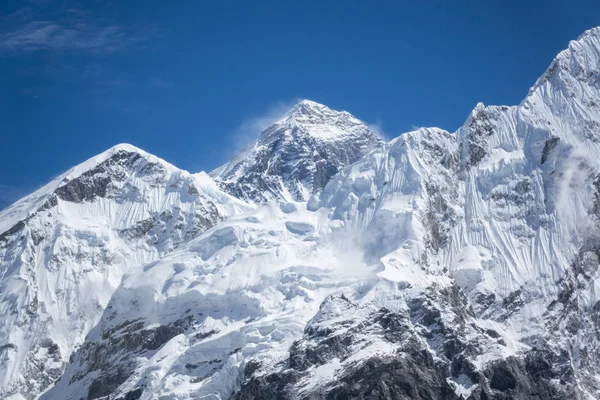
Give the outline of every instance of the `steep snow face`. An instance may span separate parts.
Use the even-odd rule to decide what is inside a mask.
[[[599,119],[600,82],[597,77],[600,63],[598,44],[600,32],[597,28],[587,32],[557,57],[548,70],[518,107],[485,107],[479,104],[459,131],[452,135],[438,129],[423,129],[403,135],[336,176],[323,192],[309,201],[311,208],[331,207],[335,217],[362,226],[374,237],[385,236],[389,238],[390,224],[399,219],[404,232],[390,247],[418,238],[411,263],[423,256],[425,249],[445,265],[466,290],[494,293],[502,298],[534,281],[544,296],[556,296],[556,280],[561,279],[582,244],[595,228],[593,218],[600,150],[600,130],[596,129]]]
[[[91,328],[95,326],[124,273],[131,268],[170,252],[181,243],[189,240],[228,216],[248,208],[245,204],[220,191],[216,185],[206,174],[194,176],[130,145],[118,145],[72,169],[41,189],[0,213],[3,231],[0,235],[0,353],[0,397],[5,398],[11,394],[34,398],[60,375],[73,350],[80,345]]]
[[[297,201],[305,201],[314,193],[322,189],[332,176],[345,166],[351,164],[382,143],[380,139],[363,123],[348,113],[335,111],[323,105],[307,100],[303,100],[294,106],[285,117],[261,133],[260,137],[229,162],[211,173],[222,189],[238,198],[256,203],[261,203],[274,200]]]
[[[598,239],[598,213],[600,157],[600,71],[600,29],[596,28],[587,32],[560,54],[518,107],[485,107],[479,104],[459,131],[452,135],[436,129],[424,129],[406,134],[337,175],[320,194],[309,201],[310,208],[327,207],[333,209],[333,217],[364,229],[363,247],[380,258],[385,268],[378,276],[406,283],[411,287],[423,287],[422,273],[414,275],[415,265],[421,265],[428,276],[449,276],[461,287],[478,317],[502,323],[512,339],[532,348],[548,350],[558,358],[568,357],[574,371],[563,371],[567,384],[575,386],[579,397],[598,398],[600,394],[599,372],[593,361],[600,355],[596,331],[599,306]],[[467,387],[476,383],[469,379]]]
[[[301,333],[307,320],[315,313],[326,296],[366,283],[370,270],[366,268],[350,242],[335,233],[342,227],[338,224],[330,225],[327,210],[308,212],[302,205],[270,203],[253,211],[228,219],[159,261],[150,263],[130,273],[113,296],[100,322],[74,356],[66,371],[54,388],[44,395],[43,399],[91,399],[109,395],[113,398],[170,398],[189,399],[204,398],[227,399],[234,393],[249,359],[265,367],[285,359],[286,350]]]

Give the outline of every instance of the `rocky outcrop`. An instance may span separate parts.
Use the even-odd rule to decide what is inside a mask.
[[[245,370],[245,380],[235,398],[239,400],[280,399],[363,399],[370,398],[396,400],[422,399],[437,400],[459,399],[480,400],[536,399],[545,400],[569,399],[576,395],[573,371],[563,358],[548,350],[535,349],[494,361],[481,370],[473,362],[495,348],[500,349],[506,345],[499,332],[478,326],[472,315],[464,314],[466,306],[456,287],[444,295],[445,300],[432,292],[427,296],[411,299],[410,312],[394,312],[384,309],[370,311],[361,309],[344,298],[329,298],[321,305],[321,310],[308,324],[302,338],[293,344],[289,351],[289,358],[279,366],[275,372],[265,373],[254,361],[249,361]],[[444,323],[451,315],[454,319],[452,324]],[[436,306],[437,300],[441,300],[442,308]]]
[[[283,200],[306,201],[312,194],[322,190],[330,179],[342,168],[353,163],[378,146],[382,145],[382,141],[363,123],[348,113],[335,111],[323,105],[307,100],[303,100],[292,108],[284,118],[262,132],[258,140],[251,144],[227,164],[212,172],[211,176],[215,178],[223,190],[238,198],[257,203],[275,200]]]

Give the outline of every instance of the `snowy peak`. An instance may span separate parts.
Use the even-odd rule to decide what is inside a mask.
[[[304,99],[295,104],[286,114],[284,120],[292,119],[298,122],[307,122],[311,121],[316,123],[320,122],[324,122],[328,119],[334,118],[342,114],[351,115],[343,110],[343,112],[335,111],[324,105],[310,100]]]
[[[287,115],[291,117],[299,117],[305,115],[319,115],[325,113],[330,113],[335,112],[324,105],[307,99],[303,99],[293,106],[290,110]]]
[[[165,174],[182,173],[183,171],[169,163],[149,153],[130,144],[123,143],[118,144],[95,156],[81,163],[60,176],[58,187],[63,186],[74,179],[84,176],[90,176],[99,173],[106,173],[108,169],[114,168],[118,165],[125,169],[133,174],[141,172],[145,169],[144,173],[149,174],[151,169],[157,174]]]
[[[293,107],[285,117],[263,131],[257,140],[248,146],[228,163],[211,173],[222,189],[243,200],[259,203],[275,200],[304,201],[324,187],[332,176],[344,167],[355,162],[376,147],[383,143],[364,123],[345,111],[336,111],[318,103],[308,100],[302,100]]]
[[[122,143],[116,145],[78,165],[70,170],[62,176],[64,182],[69,181],[82,175],[101,172],[102,168],[98,169],[101,165],[108,166],[120,165],[132,173],[139,173],[146,168],[145,173],[150,173],[151,165],[154,172],[162,174],[187,174],[187,172],[180,169],[160,158],[130,144]]]
[[[569,42],[568,48],[560,52],[554,59],[551,64],[545,72],[531,89],[530,94],[536,90],[542,88],[548,83],[567,89],[574,84],[581,83],[586,83],[597,88],[600,86],[600,71],[598,71],[598,66],[600,62],[600,27],[595,27],[585,32],[576,40]]]
[[[80,173],[79,167],[65,177],[55,192],[60,199],[77,203],[84,201],[91,201],[98,197],[116,196],[118,190],[113,186],[120,182],[125,182],[134,179],[138,179],[150,185],[159,185],[165,182],[170,172],[177,172],[175,168],[169,168],[166,163],[145,153],[138,152],[128,148],[113,148],[92,160],[98,162],[92,167]],[[83,167],[91,165],[86,162]]]
[[[118,154],[134,154],[145,159],[149,162],[158,163],[162,164],[167,167],[174,170],[178,170],[178,168],[159,158],[133,145],[125,143],[121,143],[111,147],[103,152],[93,157],[73,168],[71,171],[84,170],[82,169],[91,168],[95,165],[105,161],[110,158]]]
[[[274,125],[277,126],[285,126],[289,128],[298,128],[297,132],[300,133],[308,134],[320,140],[338,140],[344,136],[353,135],[360,135],[363,133],[365,126],[362,122],[346,111],[335,111],[324,105],[310,100],[302,100],[292,107],[283,119]],[[273,129],[267,129],[265,133],[273,132]]]
[[[118,144],[70,169],[36,191],[3,210],[0,214],[0,234],[11,228],[20,221],[30,217],[37,212],[47,209],[56,205],[58,200],[80,203],[86,201],[91,201],[99,197],[116,196],[114,184],[128,182],[134,179],[139,179],[149,182],[153,180],[155,184],[165,181],[169,175],[185,176],[190,174],[179,169],[165,161],[130,144]]]
[[[121,143],[71,169],[37,191],[9,207],[0,214],[0,341],[0,357],[0,399],[21,392],[30,400],[44,390],[60,375],[75,348],[82,343],[92,327],[97,323],[114,291],[125,274],[143,264],[157,259],[196,237],[231,215],[247,210],[249,206],[225,193],[204,173],[193,175],[131,145]]]
[[[206,229],[224,217],[247,207],[244,203],[222,192],[211,178],[204,173],[190,174],[157,157],[129,144],[119,144],[88,160],[71,169],[47,186],[49,190],[46,201],[37,211],[44,210],[57,205],[70,208],[74,207],[61,203],[88,204],[102,217],[108,218],[110,226],[122,229],[130,228],[132,223],[148,222],[148,218],[155,219],[159,213],[175,214],[180,221],[187,219],[179,213],[191,213],[202,221],[195,230]],[[126,209],[127,219],[119,212],[115,213],[114,207]]]

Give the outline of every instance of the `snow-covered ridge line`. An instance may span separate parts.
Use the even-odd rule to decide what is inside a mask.
[[[78,177],[83,173],[90,170],[119,152],[135,153],[145,158],[149,162],[159,164],[172,171],[180,171],[175,166],[130,144],[120,143],[66,171],[50,182],[31,194],[19,200],[0,212],[0,233],[1,235],[21,221],[25,220],[42,207],[52,193],[60,187],[65,185],[73,179]]]

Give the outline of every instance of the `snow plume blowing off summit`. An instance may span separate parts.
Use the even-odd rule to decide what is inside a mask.
[[[420,128],[384,143],[368,126],[350,114],[307,100],[297,103],[226,164],[210,173],[191,174],[130,145],[119,145],[83,163],[0,213],[0,397],[14,399],[396,399],[543,400],[600,398],[600,134],[600,27],[586,32],[560,53],[518,106],[476,106],[457,133],[435,128]]]
[[[315,192],[322,190],[330,178],[344,167],[358,160],[383,142],[365,124],[348,113],[335,111],[323,105],[307,100],[303,100],[298,103],[280,119],[261,133],[258,139],[246,147],[228,163],[217,169],[210,174],[224,191],[252,203],[261,203],[275,200],[298,201],[306,201]]]

